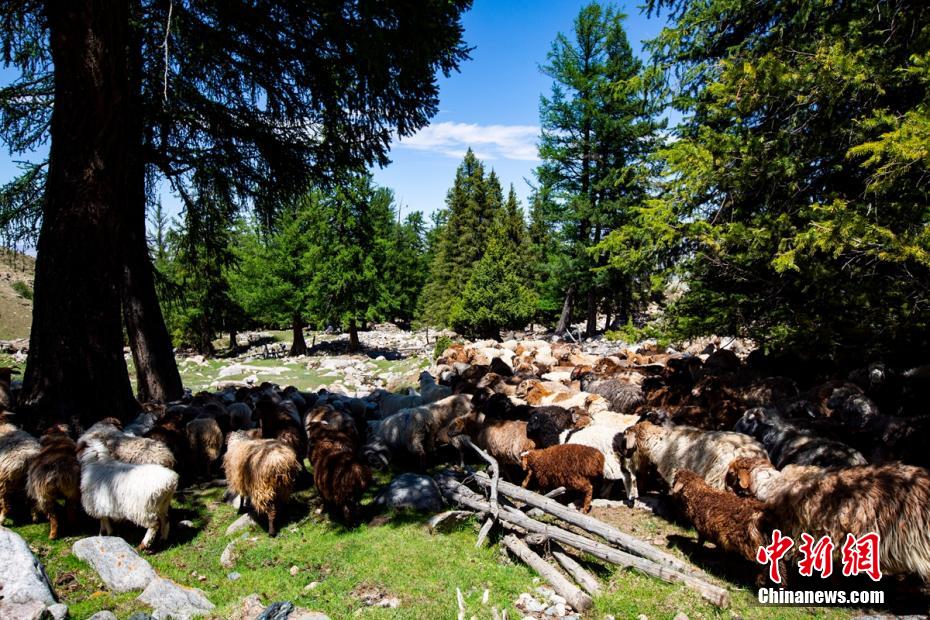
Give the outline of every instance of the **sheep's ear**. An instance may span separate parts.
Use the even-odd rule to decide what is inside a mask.
[[[748,468],[743,468],[741,467],[738,471],[739,486],[745,490],[749,490],[750,486],[751,480],[750,472]]]

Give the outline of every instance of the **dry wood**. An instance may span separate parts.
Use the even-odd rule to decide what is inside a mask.
[[[502,539],[503,544],[515,555],[532,568],[551,585],[556,592],[564,598],[577,611],[584,611],[589,610],[593,603],[592,599],[554,567],[533,551],[522,541],[513,534],[509,534]]]
[[[578,549],[610,563],[639,570],[647,574],[671,583],[681,583],[697,591],[707,600],[719,607],[729,606],[729,595],[725,589],[714,585],[691,573],[685,573],[627,553],[558,527],[541,523],[514,509],[503,507],[500,513],[502,523],[506,528],[513,524],[532,532],[544,534],[551,539]],[[476,510],[489,510],[489,505],[484,498],[456,481],[452,481],[443,488],[443,493],[451,500]]]
[[[555,547],[551,551],[552,555],[567,573],[586,591],[592,595],[596,595],[600,591],[600,586],[596,578],[576,561],[559,548]]]
[[[482,526],[479,532],[476,542],[476,548],[483,546],[490,531],[495,521],[494,517],[488,517]]]
[[[628,534],[599,520],[567,507],[541,495],[502,480],[499,484],[503,494],[538,508],[588,532],[592,533],[625,550],[681,572],[702,573],[699,569],[677,558],[638,538]],[[475,476],[475,481],[482,486],[486,486],[490,483],[487,477],[479,472]]]

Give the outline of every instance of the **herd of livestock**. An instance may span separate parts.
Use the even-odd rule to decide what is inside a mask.
[[[145,403],[134,420],[103,419],[85,430],[57,424],[36,438],[15,426],[15,394],[0,376],[0,496],[0,522],[12,511],[45,515],[51,539],[58,535],[62,519],[70,528],[81,509],[110,533],[113,521],[128,521],[147,530],[140,546],[147,548],[169,534],[169,510],[177,487],[222,475],[243,506],[267,521],[268,533],[275,536],[293,490],[312,483],[330,517],[349,524],[359,521],[361,496],[373,485],[372,470],[423,471],[438,465],[476,462],[475,445],[498,462],[505,477],[542,493],[563,486],[581,511],[588,512],[594,497],[632,500],[646,493],[668,494],[702,539],[753,562],[775,527],[788,536],[829,535],[834,540],[876,532],[881,538],[881,570],[888,575],[913,575],[930,582],[930,411],[930,366],[898,370],[877,362],[842,376],[798,376],[800,369],[754,352],[744,360],[728,349],[712,346],[701,355],[672,354],[649,348],[601,357],[585,353],[576,346],[539,340],[453,344],[420,379],[419,391],[398,394],[378,389],[363,399],[326,391],[311,393],[269,384],[198,393],[175,403]]]

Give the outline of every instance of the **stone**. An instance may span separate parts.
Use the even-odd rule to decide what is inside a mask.
[[[88,563],[98,574],[110,591],[117,592],[125,592],[144,588],[157,576],[150,564],[144,559],[122,538],[110,536],[95,536],[76,541],[72,547],[73,554],[78,558]]]
[[[314,581],[304,586],[304,592],[308,592],[316,588],[322,583],[318,581]]]
[[[3,560],[0,565],[0,618],[40,618],[48,606],[56,603],[52,588],[42,565],[33,554],[25,540],[16,533],[0,525],[0,556]]]
[[[227,577],[230,581],[235,581],[241,578],[241,573],[235,571],[228,574]]]
[[[222,568],[233,568],[238,558],[238,553],[236,549],[236,544],[240,539],[235,539],[227,544],[222,553],[219,562]]]
[[[516,606],[529,613],[540,613],[547,609],[547,605],[537,600],[530,593],[521,593],[516,602]]]
[[[289,574],[292,576],[296,576],[299,572],[300,570],[298,566],[294,565],[295,566],[291,566],[289,570]]]
[[[179,526],[192,529],[196,527],[195,526],[193,522],[189,520],[182,520],[178,522]]]
[[[136,599],[150,606],[155,610],[154,617],[159,618],[171,618],[175,620],[185,620],[208,613],[216,607],[209,601],[200,589],[184,587],[168,579],[156,576]]]
[[[242,515],[226,528],[225,536],[230,536],[258,524],[256,523],[250,514],[247,513]]]
[[[48,614],[52,617],[53,620],[65,620],[68,615],[68,606],[64,604],[60,603],[55,603],[57,604],[50,605],[47,609]]]
[[[673,619],[674,620],[689,620],[688,616],[682,612],[677,612]]]
[[[96,613],[87,619],[90,620],[117,620],[117,616],[111,611],[107,610],[103,610]]]
[[[289,601],[276,602],[266,606],[262,603],[258,594],[251,594],[241,600],[236,610],[231,617],[231,620],[257,620],[261,618],[265,620],[310,620],[329,620],[328,616],[320,612],[309,611],[295,606]]]
[[[434,480],[428,476],[410,473],[405,473],[395,478],[375,497],[374,503],[382,508],[395,509],[411,509],[422,512],[437,512],[443,510],[444,504],[439,488]]]
[[[545,616],[556,617],[560,618],[565,615],[566,615],[567,611],[566,607],[563,603],[558,603],[547,608],[544,613]]]

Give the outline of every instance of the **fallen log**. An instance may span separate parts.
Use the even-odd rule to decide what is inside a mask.
[[[566,572],[586,591],[593,596],[597,594],[600,590],[600,585],[595,577],[570,556],[560,549],[554,547],[551,551],[553,556]]]
[[[541,495],[505,481],[498,482],[500,493],[538,508],[564,521],[602,538],[610,543],[630,552],[648,559],[654,562],[681,572],[701,574],[699,569],[669,554],[646,542],[609,525],[599,520],[567,507]],[[490,483],[486,474],[479,472],[473,477],[479,485],[486,486]]]
[[[586,594],[554,567],[533,551],[522,541],[513,534],[509,534],[502,539],[503,544],[515,555],[532,568],[551,585],[556,592],[561,596],[577,611],[584,612],[591,608],[593,604],[591,597]]]
[[[553,525],[544,524],[529,517],[518,510],[502,506],[499,515],[501,523],[506,527],[512,524],[531,532],[542,534],[555,541],[568,545],[605,561],[622,566],[636,569],[644,573],[670,583],[681,583],[697,591],[704,598],[719,607],[729,606],[729,595],[725,589],[714,585],[691,573],[686,573],[605,545]],[[490,507],[485,499],[457,481],[450,480],[440,486],[444,495],[450,500],[466,506],[474,510],[489,511]]]

